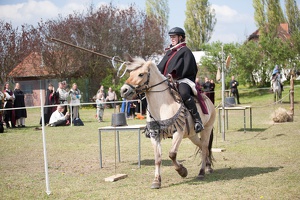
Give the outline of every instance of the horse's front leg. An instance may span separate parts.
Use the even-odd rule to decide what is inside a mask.
[[[154,189],[159,189],[161,186],[161,173],[160,168],[161,170],[162,157],[161,142],[161,138],[152,138],[151,136],[151,142],[154,150],[155,162],[155,177],[152,183],[151,188]]]
[[[169,151],[169,156],[172,161],[175,168],[175,169],[181,177],[186,177],[188,174],[188,172],[186,168],[181,164],[177,161],[177,154],[179,147],[180,144],[183,138],[183,135],[178,132],[177,132],[173,134],[172,146],[170,152]]]

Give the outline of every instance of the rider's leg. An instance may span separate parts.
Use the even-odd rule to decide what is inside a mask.
[[[201,132],[204,128],[202,121],[198,112],[197,109],[196,105],[192,96],[192,91],[189,85],[185,83],[180,83],[178,87],[179,92],[185,105],[191,114],[195,123],[195,129],[196,133],[197,133]]]

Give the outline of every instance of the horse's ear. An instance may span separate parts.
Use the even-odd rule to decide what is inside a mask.
[[[133,58],[128,54],[130,53],[124,53],[123,56],[124,57],[126,61],[131,62],[133,62]]]

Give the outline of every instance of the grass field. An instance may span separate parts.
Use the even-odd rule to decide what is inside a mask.
[[[267,91],[240,90],[242,105],[253,105],[253,129],[244,133],[242,111],[229,111],[229,130],[226,130],[226,141],[223,140],[216,123],[213,148],[225,148],[224,152],[214,154],[214,173],[206,175],[203,181],[195,180],[200,168],[200,157],[195,155],[195,146],[187,139],[182,142],[177,157],[189,171],[187,178],[181,178],[174,169],[168,157],[168,152],[171,145],[171,139],[162,140],[163,153],[162,182],[162,188],[158,190],[151,190],[150,186],[154,177],[154,159],[152,147],[149,139],[141,136],[141,169],[137,165],[138,150],[137,133],[129,131],[120,133],[121,150],[121,163],[116,162],[114,133],[106,132],[102,134],[103,168],[99,169],[98,127],[110,125],[113,109],[105,109],[105,122],[99,124],[95,118],[95,109],[89,108],[80,108],[80,115],[86,126],[80,127],[45,127],[49,177],[51,195],[46,194],[42,132],[36,129],[39,125],[40,109],[27,109],[26,128],[18,129],[9,129],[0,135],[0,199],[6,200],[11,199],[183,199],[187,200],[194,199],[300,199],[300,153],[299,149],[300,139],[300,87],[295,87],[295,109],[294,122],[276,124],[269,117],[279,106],[289,110],[288,95],[288,88],[283,93],[284,100],[283,104],[273,105],[273,95]],[[129,175],[127,178],[114,182],[105,182],[104,178],[120,173]],[[145,124],[144,120],[127,120],[127,124]],[[217,92],[216,96],[217,100],[216,105],[220,103],[220,96]],[[249,122],[247,117],[247,127],[249,127]]]

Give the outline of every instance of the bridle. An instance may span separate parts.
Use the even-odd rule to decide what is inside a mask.
[[[147,92],[162,92],[168,89],[170,89],[170,80],[169,82],[170,77],[168,77],[161,81],[153,85],[149,86],[150,75],[151,73],[150,74],[150,69],[148,69],[147,78],[147,80],[141,85],[134,87],[133,85],[126,83],[125,84],[127,85],[134,90],[135,90],[136,94],[139,94],[137,95]],[[163,83],[166,82],[168,83],[168,87],[164,88],[166,89],[160,90],[149,90]]]

